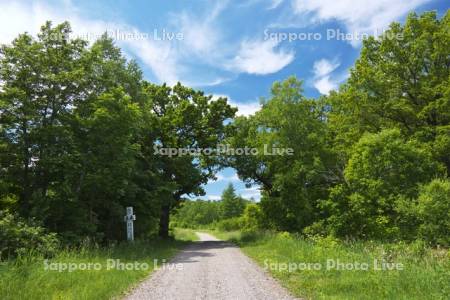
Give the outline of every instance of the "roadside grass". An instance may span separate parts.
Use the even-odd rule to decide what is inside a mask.
[[[243,235],[242,231],[227,231],[209,230],[201,230],[202,232],[206,232],[211,234],[216,237],[222,240],[229,241],[231,241],[237,243],[241,242],[242,235]]]
[[[123,243],[110,248],[87,247],[63,250],[46,262],[44,258],[30,253],[17,259],[0,263],[0,299],[5,300],[14,299],[104,299],[119,298],[151,273],[155,267],[155,259],[158,266],[163,260],[167,261],[182,248],[187,244],[191,237],[195,237],[194,233],[187,230],[177,231],[175,232],[175,239],[167,240],[136,241],[132,243]],[[51,270],[63,266],[71,267],[67,264],[74,264],[81,268],[85,265],[88,270],[64,270]],[[112,260],[116,260],[114,266]],[[132,270],[129,269],[132,263]],[[136,262],[138,267],[134,267]],[[91,264],[89,268],[86,264]]]
[[[197,241],[198,239],[198,237],[195,232],[196,230],[184,228],[174,228],[172,232],[176,240],[183,241]]]
[[[259,233],[225,232],[209,231],[219,238],[237,243],[246,254],[253,259],[262,267],[268,271],[296,296],[311,299],[444,299],[449,299],[450,291],[450,250],[438,250],[425,247],[423,243],[386,243],[366,241],[343,242],[329,237],[325,238],[306,239],[286,233]],[[383,262],[398,263],[403,266],[403,270],[379,270]],[[356,267],[356,263],[361,263],[359,270],[349,270],[350,266]],[[362,263],[366,263],[369,270],[363,270]],[[378,261],[375,269],[374,260]],[[347,262],[353,264],[346,267]],[[288,270],[291,262],[291,271]]]

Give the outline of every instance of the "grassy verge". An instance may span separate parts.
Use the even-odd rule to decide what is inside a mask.
[[[174,228],[173,231],[174,237],[175,235],[176,240],[185,241],[196,241],[198,240],[198,236],[195,234],[195,230],[191,229],[181,228]]]
[[[324,238],[311,240],[293,236],[287,233],[260,233],[244,234],[240,232],[214,232],[210,232],[223,240],[231,240],[237,243],[245,253],[266,269],[294,294],[300,297],[305,297],[309,299],[446,299],[450,293],[450,252],[446,250],[429,249],[419,243],[407,244],[402,243],[386,244],[375,242],[344,242],[329,238]],[[397,264],[394,270],[387,270],[391,265],[382,265],[383,261]],[[359,262],[359,270],[354,270]]]
[[[176,240],[137,241],[132,244],[125,243],[111,248],[88,248],[74,249],[62,251],[50,260],[30,254],[14,261],[0,263],[0,299],[105,299],[118,298],[131,287],[143,279],[153,271],[156,265],[168,260],[180,249],[185,246],[194,234],[188,230],[174,231]],[[71,272],[67,269],[71,267]],[[83,268],[88,270],[79,270]]]

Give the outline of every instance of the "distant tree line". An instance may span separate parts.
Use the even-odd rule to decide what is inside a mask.
[[[216,228],[221,221],[240,217],[244,212],[245,207],[252,202],[243,198],[235,192],[234,186],[230,183],[224,190],[220,199],[216,201],[212,200],[203,200],[199,199],[195,200],[186,200],[177,208],[173,217],[171,225],[174,227],[195,228]],[[241,228],[238,225],[237,228]]]

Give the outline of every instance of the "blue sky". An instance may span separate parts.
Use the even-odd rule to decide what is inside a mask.
[[[359,55],[361,35],[383,32],[391,21],[403,22],[409,11],[436,10],[440,16],[449,8],[448,2],[441,0],[358,0],[244,0],[238,1],[214,0],[105,1],[0,1],[0,43],[9,43],[18,33],[26,31],[34,34],[47,19],[57,23],[67,20],[71,22],[75,35],[92,39],[106,31],[115,34],[116,42],[123,50],[125,55],[138,61],[144,72],[146,79],[158,83],[166,82],[172,84],[178,81],[217,96],[227,96],[233,105],[239,106],[239,114],[249,115],[259,108],[259,97],[268,95],[272,83],[292,75],[304,80],[305,96],[317,97],[337,88],[347,77],[349,69]],[[216,200],[229,182],[234,184],[238,193],[247,198],[260,199],[257,187],[248,189],[239,181],[233,169],[227,169],[218,174],[218,180],[205,186],[207,195],[202,198]],[[291,34],[291,41],[283,39],[283,34]],[[349,34],[344,40],[342,34]]]

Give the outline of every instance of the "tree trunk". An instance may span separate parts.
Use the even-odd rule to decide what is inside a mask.
[[[170,205],[167,203],[166,203],[161,206],[161,211],[159,229],[159,236],[163,238],[168,238],[169,236],[169,231],[170,211]]]

